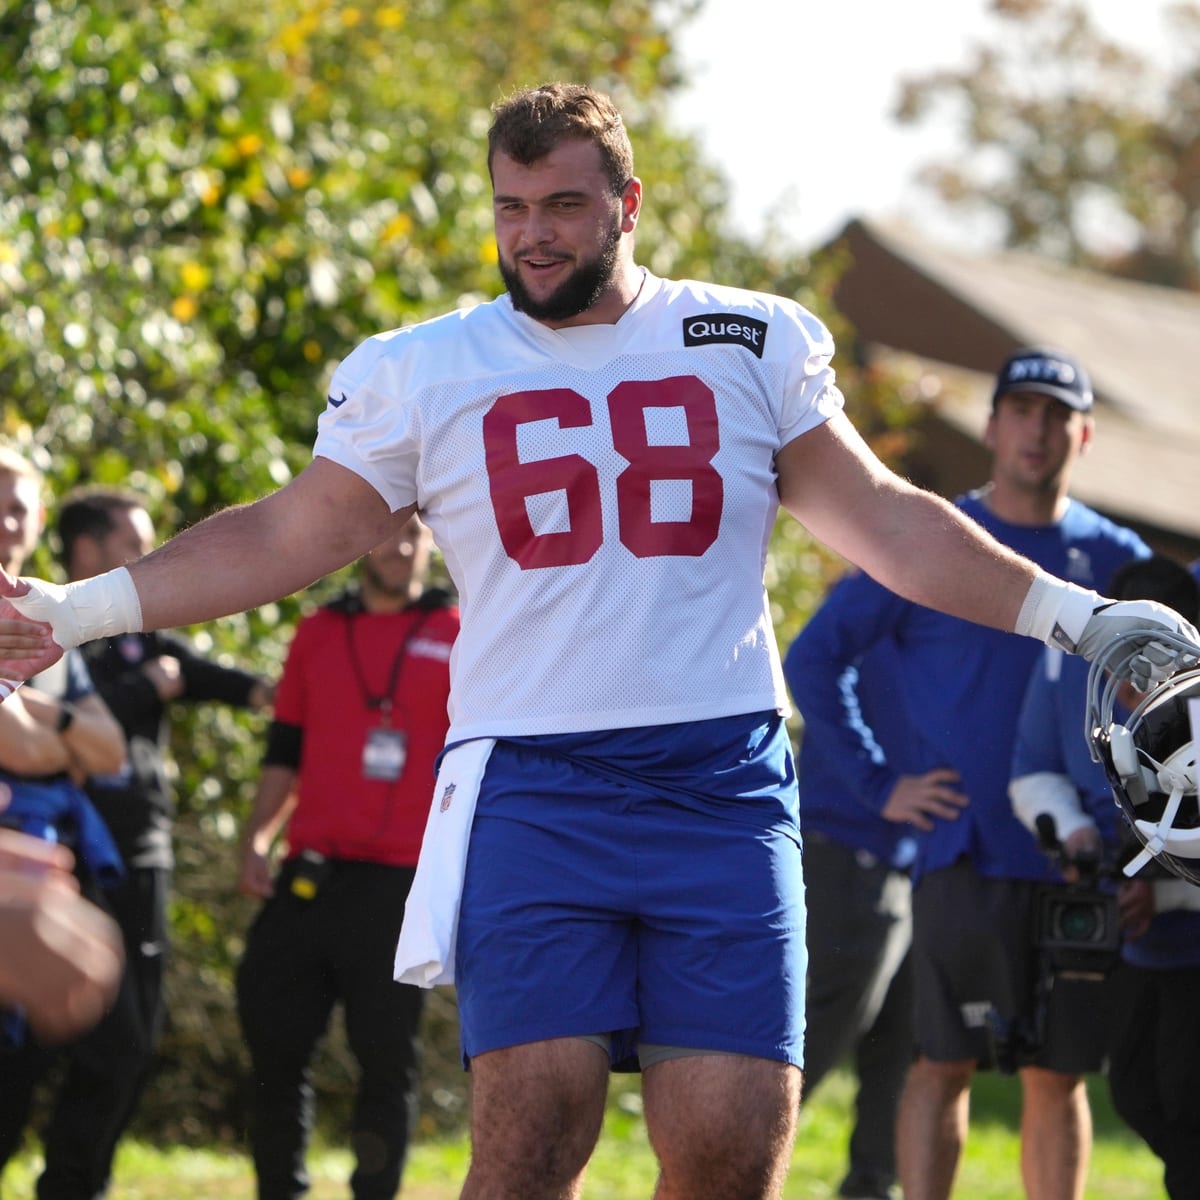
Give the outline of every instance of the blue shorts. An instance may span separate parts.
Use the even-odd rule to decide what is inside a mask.
[[[635,1067],[638,1044],[730,1052],[802,1065],[806,955],[804,894],[794,771],[784,722],[771,713],[652,728],[524,738],[496,742],[481,785],[466,864],[455,968],[464,1057],[520,1043],[570,1036],[611,1035],[613,1067]]]

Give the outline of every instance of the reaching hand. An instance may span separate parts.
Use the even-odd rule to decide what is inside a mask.
[[[27,580],[12,578],[0,567],[0,701],[11,695],[22,682],[50,666],[60,658],[64,648],[54,640],[52,627],[47,621],[33,620],[12,604],[12,599],[26,596],[31,589]]]
[[[1129,680],[1139,691],[1146,692],[1152,685],[1200,663],[1200,633],[1173,609],[1148,599],[1103,603],[1094,610],[1075,646],[1075,652],[1093,662],[1103,659],[1104,667],[1120,678]]]

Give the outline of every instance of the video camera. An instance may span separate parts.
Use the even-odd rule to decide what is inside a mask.
[[[1073,866],[1078,874],[1078,882],[1040,885],[1036,895],[1035,945],[1045,958],[1050,971],[1079,978],[1105,978],[1119,957],[1120,939],[1116,893],[1101,888],[1099,883],[1119,877],[1116,868],[1097,858],[1066,858],[1051,817],[1043,813],[1036,820],[1039,845],[1059,867]]]
[[[1121,877],[1117,866],[1094,857],[1067,857],[1059,840],[1052,816],[1043,813],[1035,820],[1039,845],[1060,870],[1072,866],[1077,876],[1076,882],[1038,884],[1034,894],[1034,945],[1039,959],[1032,1014],[1023,1020],[1005,1021],[994,1008],[988,1014],[989,1045],[995,1066],[1003,1073],[1011,1074],[1035,1059],[1043,1043],[1049,998],[1059,981],[1063,987],[1082,982],[1084,987],[1103,982],[1119,959],[1120,937],[1116,891],[1102,888],[1101,883]]]

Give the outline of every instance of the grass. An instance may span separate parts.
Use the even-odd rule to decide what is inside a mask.
[[[129,1141],[119,1151],[111,1200],[253,1200],[255,1193],[252,1169],[243,1154],[180,1148],[159,1148]],[[1018,1121],[1019,1090],[1015,1080],[989,1074],[979,1076],[972,1094],[972,1125],[955,1195],[962,1200],[1020,1200]],[[823,1200],[833,1197],[844,1170],[854,1080],[839,1071],[826,1080],[802,1116],[792,1168],[784,1194],[787,1200]],[[656,1170],[646,1137],[635,1080],[615,1078],[603,1135],[589,1168],[585,1194],[588,1200],[645,1200],[651,1193]],[[1113,1114],[1102,1079],[1090,1080],[1096,1140],[1086,1195],[1088,1200],[1156,1200],[1162,1196],[1160,1164]],[[404,1200],[454,1200],[467,1169],[468,1149],[464,1138],[419,1142],[412,1150],[403,1192]],[[352,1161],[344,1150],[321,1147],[310,1156],[311,1200],[345,1200]],[[4,1179],[6,1200],[32,1200],[40,1162],[32,1151],[10,1165]]]

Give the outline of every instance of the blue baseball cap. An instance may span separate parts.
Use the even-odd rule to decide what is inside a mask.
[[[998,373],[992,400],[993,410],[1001,396],[1015,392],[1031,392],[1050,396],[1077,411],[1090,412],[1093,405],[1093,394],[1089,378],[1076,359],[1061,351],[1043,348],[1026,348],[1015,353],[1006,360]]]

